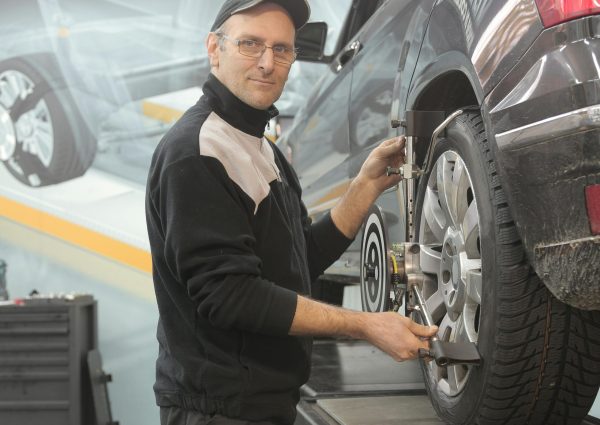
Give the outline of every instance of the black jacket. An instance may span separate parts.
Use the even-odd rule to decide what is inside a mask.
[[[288,336],[299,294],[309,294],[311,282],[345,250],[350,242],[334,225],[329,215],[312,225],[301,199],[301,191],[297,177],[278,149],[261,137],[267,122],[277,111],[274,107],[267,111],[256,110],[241,101],[211,75],[203,88],[204,94],[196,105],[189,109],[160,142],[153,157],[147,186],[146,213],[153,263],[154,284],[160,316],[157,333],[159,348],[155,394],[159,406],[176,406],[248,420],[267,420],[283,424],[293,423],[301,385],[308,380],[312,339]]]

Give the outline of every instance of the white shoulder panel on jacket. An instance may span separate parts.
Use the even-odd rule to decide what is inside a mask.
[[[202,127],[199,136],[199,143],[200,155],[212,157],[220,161],[229,176],[255,203],[255,214],[258,206],[269,194],[271,182],[279,179],[279,170],[274,159],[274,153],[266,140],[249,135],[233,127],[213,112],[208,117]]]

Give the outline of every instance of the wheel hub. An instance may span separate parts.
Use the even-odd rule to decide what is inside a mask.
[[[378,287],[378,283],[380,279],[379,272],[379,267],[378,265],[380,261],[378,253],[375,248],[371,247],[369,251],[369,261],[365,265],[365,279],[368,283],[369,292],[370,296],[374,298],[377,294]]]
[[[443,246],[440,265],[440,272],[443,295],[447,311],[452,320],[457,320],[463,310],[466,296],[465,289],[462,279],[462,269],[461,258],[465,256],[460,255],[464,248],[464,243],[461,233],[450,226],[447,231]]]
[[[34,132],[34,124],[32,119],[30,115],[26,113],[26,115],[21,116],[17,123],[17,130],[19,135],[21,139],[29,138],[33,136]]]
[[[0,160],[5,161],[9,160],[14,154],[16,147],[16,131],[9,112],[1,103],[0,106]]]

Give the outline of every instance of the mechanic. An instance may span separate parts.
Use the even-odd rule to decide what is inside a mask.
[[[162,424],[293,424],[301,386],[309,379],[312,336],[345,336],[367,340],[399,361],[415,358],[419,348],[429,348],[428,340],[438,329],[424,327],[396,313],[362,313],[331,306],[310,299],[310,284],[349,246],[362,224],[370,206],[383,191],[399,182],[399,176],[386,176],[386,167],[403,163],[403,138],[386,140],[370,154],[340,202],[322,219],[312,224],[300,199],[301,191],[297,177],[277,147],[262,138],[267,122],[278,113],[273,104],[280,96],[295,58],[295,31],[308,21],[310,10],[306,0],[226,0],[206,41],[212,69],[198,103],[187,111],[160,142],[153,157],[147,185],[146,212],[153,264],[154,284],[160,316],[157,331],[159,350],[154,388]]]

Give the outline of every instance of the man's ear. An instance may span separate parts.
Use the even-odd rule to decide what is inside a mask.
[[[219,64],[219,56],[220,50],[219,43],[219,39],[215,33],[211,32],[208,36],[206,40],[206,46],[210,62],[211,68],[218,68]]]

